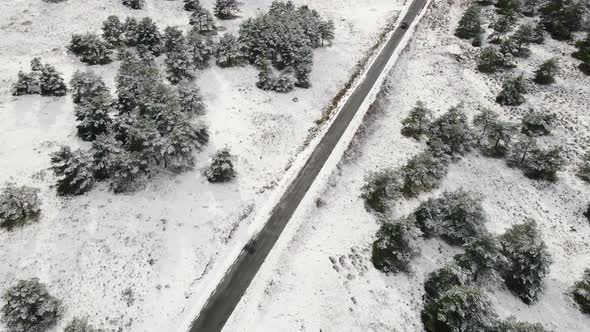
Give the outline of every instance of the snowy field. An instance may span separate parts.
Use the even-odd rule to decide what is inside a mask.
[[[246,242],[246,231],[256,214],[267,201],[322,110],[348,79],[355,64],[375,41],[381,28],[404,7],[404,0],[336,0],[294,1],[297,5],[307,4],[336,23],[336,37],[333,46],[316,50],[311,89],[294,91],[283,95],[261,91],[254,87],[257,73],[253,67],[221,69],[214,66],[200,73],[196,83],[202,91],[208,110],[204,118],[210,129],[211,141],[198,157],[196,170],[179,175],[162,174],[150,181],[145,189],[131,194],[115,195],[103,185],[80,197],[65,199],[57,196],[51,186],[55,180],[49,170],[49,154],[61,145],[79,146],[84,144],[77,137],[71,97],[11,96],[9,91],[19,69],[27,70],[31,59],[37,55],[63,73],[67,83],[75,70],[88,68],[65,50],[73,33],[99,32],[103,21],[108,15],[152,17],[162,31],[168,24],[188,29],[188,12],[182,10],[182,1],[148,0],[145,10],[129,10],[117,0],[86,1],[72,0],[56,5],[37,0],[0,1],[0,129],[0,183],[12,181],[41,188],[42,216],[39,222],[11,232],[0,231],[0,290],[4,290],[17,280],[37,277],[48,286],[50,293],[63,300],[66,311],[57,331],[74,316],[88,315],[95,326],[110,330],[139,331],[173,331],[185,320],[193,301],[199,296],[209,272],[219,268],[231,248],[240,247]],[[210,185],[201,174],[211,155],[220,148],[228,146],[237,157],[238,179],[226,185]],[[270,0],[247,0],[238,20],[218,22],[228,31],[236,32],[242,20],[268,8]],[[113,88],[118,62],[103,66],[91,66]],[[201,1],[207,8],[212,8],[213,0]],[[123,292],[132,293],[133,302],[123,297]]]
[[[461,188],[481,193],[485,198],[483,205],[488,217],[488,230],[498,234],[529,217],[534,218],[539,225],[554,260],[546,280],[544,293],[535,304],[527,306],[498,283],[490,287],[490,295],[500,316],[516,315],[519,320],[537,322],[554,331],[588,331],[590,317],[581,313],[567,294],[573,283],[581,278],[584,268],[590,267],[590,225],[581,214],[589,202],[590,187],[575,176],[575,169],[583,152],[590,147],[590,80],[577,69],[578,61],[572,58],[573,45],[547,38],[544,45],[531,45],[531,58],[518,60],[518,67],[509,74],[523,71],[528,78],[539,64],[551,57],[557,57],[561,68],[556,84],[545,86],[530,84],[531,90],[526,96],[527,103],[517,108],[503,108],[494,102],[505,74],[487,75],[476,72],[477,49],[453,36],[453,32],[469,1],[434,0],[418,27],[411,43],[396,64],[376,103],[343,160],[331,176],[328,186],[299,209],[227,325],[225,331],[417,331],[423,330],[420,314],[422,308],[423,282],[428,273],[440,267],[461,250],[436,239],[423,242],[421,257],[412,262],[413,272],[409,274],[386,275],[372,267],[370,247],[379,226],[374,216],[366,212],[359,196],[364,177],[370,170],[403,165],[426,146],[400,135],[401,122],[419,99],[439,115],[462,101],[470,117],[483,107],[494,109],[506,120],[518,121],[529,108],[552,111],[558,114],[559,123],[551,136],[543,138],[543,143],[563,145],[568,164],[566,170],[558,173],[559,180],[554,184],[528,180],[519,170],[508,168],[504,161],[487,158],[473,153],[454,163],[440,189],[393,207],[394,216],[403,216],[413,211],[421,202],[444,191]],[[486,7],[485,14],[487,27],[493,7]]]

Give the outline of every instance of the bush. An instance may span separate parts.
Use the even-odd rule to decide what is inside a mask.
[[[454,287],[461,286],[467,286],[471,283],[472,277],[471,272],[463,268],[455,261],[451,261],[439,269],[434,271],[429,274],[425,281],[424,286],[427,301],[431,301],[439,297],[444,293]]]
[[[100,76],[89,70],[85,72],[80,71],[76,71],[71,79],[70,84],[73,102],[76,104],[80,104],[93,99],[101,97],[109,96],[109,91],[106,85]]]
[[[2,297],[6,304],[2,307],[1,311],[3,315],[2,319],[10,332],[41,332],[49,329],[56,324],[57,320],[61,317],[62,308],[61,301],[50,295],[45,284],[41,283],[37,278],[27,280],[19,280],[16,285],[10,287]]]
[[[209,167],[206,172],[206,176],[208,181],[214,183],[231,181],[236,175],[233,164],[231,155],[228,149],[222,149],[216,153]]]
[[[458,26],[455,31],[455,36],[456,36],[462,39],[470,39],[475,37],[479,35],[483,32],[481,25],[481,14],[479,6],[477,4],[473,4],[467,9],[458,24]]]
[[[539,67],[535,72],[534,81],[539,84],[545,85],[555,83],[555,76],[558,72],[559,68],[558,69],[557,59],[553,58],[546,61],[542,64]]]
[[[95,180],[93,174],[93,162],[90,156],[86,153],[80,150],[72,152],[69,147],[64,146],[58,151],[51,155],[52,170],[58,178],[57,183],[57,191],[59,195],[67,196],[74,195],[80,195],[90,190],[94,185]]]
[[[12,229],[13,227],[26,225],[25,224],[29,221],[37,219],[40,214],[41,210],[40,206],[41,202],[38,196],[39,189],[23,186],[18,187],[12,183],[7,183],[0,192],[0,228]]]
[[[373,211],[380,213],[385,213],[388,209],[388,201],[401,197],[401,191],[403,187],[402,179],[399,173],[393,170],[387,169],[371,173],[365,179],[366,184],[361,189],[361,197],[364,201],[366,210]]]
[[[505,232],[499,239],[502,246],[502,254],[509,260],[506,269],[501,273],[509,290],[527,304],[529,304],[537,300],[543,288],[543,281],[546,275],[549,271],[549,267],[551,263],[551,257],[539,231],[535,221],[530,220],[520,224],[516,224]]]
[[[527,89],[525,83],[522,73],[520,76],[505,81],[502,86],[502,89],[496,98],[496,102],[501,105],[508,106],[516,106],[520,105],[525,102],[523,94],[527,94]]]
[[[122,4],[132,9],[138,10],[143,8],[145,4],[145,0],[122,0]]]
[[[531,110],[523,117],[521,127],[522,125],[521,131],[526,135],[532,137],[549,135],[555,124],[557,117],[554,113],[544,113],[538,112]]]
[[[40,78],[40,89],[41,95],[46,96],[62,96],[66,95],[67,91],[66,85],[61,75],[57,72],[53,66],[47,64],[42,67]]]
[[[495,325],[489,332],[550,332],[547,330],[545,330],[543,326],[539,323],[520,322],[516,320],[515,316],[511,316],[507,319],[498,321]]]
[[[445,156],[436,156],[430,151],[425,151],[411,158],[405,166],[400,170],[403,177],[403,193],[409,197],[415,197],[422,192],[426,192],[439,187],[440,184],[448,172],[448,158]]]
[[[492,303],[488,297],[481,289],[473,287],[465,287],[455,286],[441,295],[441,296],[426,304],[422,312],[422,318],[426,330],[431,332],[440,331],[487,331],[492,327],[497,317],[493,309]]]
[[[402,135],[407,137],[411,137],[417,140],[420,140],[421,136],[428,133],[428,129],[431,124],[433,119],[433,115],[432,111],[427,108],[422,102],[418,101],[415,107],[411,110],[409,115],[402,122],[403,127],[401,131]]]
[[[578,305],[581,311],[586,314],[590,314],[590,269],[585,269],[584,274],[582,280],[576,282],[573,287],[572,296],[574,300]]]
[[[587,152],[583,158],[578,170],[577,174],[579,178],[585,181],[590,183],[590,151],[588,152]]]
[[[112,50],[110,48],[110,44],[104,41],[96,34],[87,33],[82,35],[78,34],[74,34],[71,39],[70,45],[67,47],[71,52],[79,56],[81,61],[89,64],[90,65],[95,65],[99,64],[101,65],[110,63],[111,61]]]
[[[68,324],[64,329],[64,332],[99,332],[100,330],[95,329],[92,325],[88,323],[88,317],[81,318],[75,317]]]
[[[482,277],[496,277],[496,271],[501,270],[507,262],[506,259],[501,252],[502,248],[500,243],[496,237],[492,234],[485,232],[476,238],[472,239],[464,245],[465,252],[462,254],[455,257],[455,261],[464,269],[470,272],[474,281],[478,281]]]
[[[416,227],[413,217],[409,217],[394,221],[390,220],[384,218],[381,226],[376,235],[376,239],[372,246],[372,262],[375,268],[383,272],[388,273],[408,272],[410,268],[409,266],[412,259],[419,256],[421,251],[419,241],[421,234],[420,230]]]
[[[440,236],[444,239],[453,244],[463,244],[485,233],[485,227],[486,217],[481,204],[482,199],[473,193],[460,190],[452,192],[445,192],[438,198],[432,198],[422,203],[414,213],[418,225],[426,237],[435,236]]]
[[[431,140],[438,140],[447,146],[450,153],[462,155],[470,151],[473,143],[474,136],[469,124],[467,116],[460,105],[452,108],[433,122],[429,129],[429,136]]]

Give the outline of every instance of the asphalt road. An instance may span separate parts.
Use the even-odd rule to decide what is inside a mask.
[[[238,258],[228,270],[207,301],[197,318],[193,321],[189,332],[212,332],[221,331],[245,292],[308,190],[316,178],[326,161],[375,83],[407,31],[398,27],[380,54],[369,70],[364,81],[354,91],[326,133],[305,164],[272,211],[271,215],[261,231],[242,251]],[[425,5],[427,0],[414,0],[403,20],[409,24],[416,18]]]

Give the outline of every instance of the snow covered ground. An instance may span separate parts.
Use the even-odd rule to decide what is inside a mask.
[[[434,0],[419,26],[410,45],[396,64],[376,103],[347,153],[321,194],[311,197],[300,207],[226,327],[225,331],[422,331],[421,314],[424,276],[442,265],[460,250],[439,240],[424,241],[422,256],[413,262],[414,271],[409,274],[386,275],[373,268],[370,259],[370,248],[379,225],[372,214],[367,213],[359,196],[364,176],[371,170],[402,165],[426,146],[400,135],[401,121],[419,99],[438,114],[461,102],[471,117],[484,106],[495,110],[505,119],[516,121],[530,108],[557,112],[559,123],[551,136],[544,138],[543,143],[563,145],[569,165],[554,184],[528,180],[517,170],[508,168],[503,161],[470,154],[454,164],[440,189],[394,207],[392,212],[397,216],[408,214],[422,201],[443,191],[461,188],[481,193],[485,197],[484,206],[489,218],[488,229],[497,234],[531,216],[538,222],[554,261],[546,281],[545,293],[536,304],[527,306],[500,285],[491,285],[490,292],[500,316],[516,315],[518,319],[542,323],[546,328],[556,331],[588,331],[590,317],[579,312],[567,294],[570,287],[590,265],[590,225],[581,213],[590,201],[590,186],[574,176],[575,168],[583,152],[590,147],[590,88],[589,79],[577,69],[577,61],[570,56],[574,46],[547,38],[545,45],[533,45],[531,58],[518,60],[518,68],[510,73],[492,76],[478,73],[475,68],[477,49],[453,36],[454,28],[469,1]],[[504,77],[523,71],[528,78],[537,66],[550,57],[557,57],[561,70],[556,84],[542,87],[531,84],[526,104],[516,108],[502,108],[494,102]],[[490,6],[485,11],[488,21],[492,10]]]
[[[48,170],[49,154],[62,144],[75,146],[84,144],[76,137],[72,99],[35,96],[11,97],[9,90],[19,69],[28,70],[29,61],[36,56],[55,66],[68,81],[75,70],[88,68],[65,50],[72,33],[99,32],[103,20],[110,15],[152,17],[162,30],[167,24],[188,28],[188,12],[182,11],[182,1],[148,0],[146,9],[137,11],[127,9],[117,0],[85,1],[71,0],[56,5],[38,0],[0,1],[0,135],[0,183],[11,181],[40,188],[43,201],[41,221],[13,232],[0,231],[0,290],[6,289],[17,280],[38,277],[56,297],[63,299],[66,310],[62,325],[74,316],[88,315],[95,326],[115,330],[122,327],[124,331],[171,331],[184,320],[194,299],[202,295],[204,282],[212,270],[218,269],[232,248],[245,244],[248,227],[267,201],[322,110],[348,79],[354,65],[374,42],[381,27],[404,7],[404,0],[339,0],[293,1],[297,4],[307,4],[336,22],[336,38],[332,47],[316,50],[312,79],[313,87],[307,91],[299,89],[283,95],[261,91],[254,87],[257,73],[252,67],[225,69],[214,67],[201,72],[197,84],[201,88],[208,110],[204,118],[210,128],[211,140],[205,151],[198,156],[196,170],[179,175],[162,174],[150,181],[145,189],[132,194],[115,195],[102,186],[81,197],[66,199],[58,197],[50,187],[55,181]],[[227,145],[237,157],[238,178],[230,184],[210,185],[200,173],[212,153]],[[237,31],[240,21],[269,7],[271,0],[254,0],[246,2],[239,19],[219,23],[229,31]],[[103,66],[91,66],[112,86],[118,63]],[[201,2],[211,9],[213,0]]]

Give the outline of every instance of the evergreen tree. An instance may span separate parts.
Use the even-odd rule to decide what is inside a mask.
[[[43,65],[40,57],[36,57],[32,59],[30,64],[32,72],[40,72],[42,69]]]
[[[516,320],[515,316],[509,316],[508,319],[497,321],[494,327],[489,332],[550,332],[549,330],[545,330],[543,326],[539,323],[520,322]]]
[[[485,232],[485,226],[486,218],[485,213],[481,204],[482,200],[480,197],[470,192],[464,191],[462,189],[452,192],[445,192],[438,198],[432,198],[422,203],[414,213],[416,217],[417,224],[426,237],[436,236],[440,236],[452,244],[462,244],[471,240],[479,236]]]
[[[195,77],[194,68],[189,54],[185,45],[183,45],[181,49],[171,52],[167,53],[165,61],[166,66],[167,78],[172,84],[176,84],[183,80],[193,80]]]
[[[481,50],[479,55],[477,68],[480,72],[489,73],[494,73],[500,70],[511,68],[515,66],[513,62],[513,58],[511,53],[503,53],[504,49],[500,50],[494,47],[486,47]]]
[[[46,96],[63,96],[67,93],[67,89],[64,81],[60,74],[57,72],[53,66],[46,64],[42,68],[39,80],[40,80],[40,89],[41,95]]]
[[[425,104],[420,101],[418,101],[415,106],[410,112],[408,116],[402,122],[403,127],[401,131],[402,135],[407,137],[411,137],[419,141],[423,134],[424,135],[428,133],[428,129],[431,124],[433,119],[433,115],[432,111],[425,106]]]
[[[530,50],[528,49],[528,45],[534,40],[535,36],[535,27],[530,24],[524,24],[520,26],[510,38],[514,43],[516,47],[516,51],[514,55],[522,57],[526,57],[530,54]]]
[[[407,217],[399,220],[391,220],[383,218],[381,226],[376,235],[376,239],[372,246],[372,262],[375,268],[383,272],[388,273],[408,272],[410,269],[410,264],[411,260],[419,256],[421,252],[419,240],[420,241],[421,231],[415,226],[415,222],[412,217]]]
[[[581,40],[576,43],[576,47],[578,48],[578,51],[574,52],[572,55],[582,61],[579,67],[582,71],[588,75],[590,75],[590,33],[588,33],[585,39]]]
[[[523,14],[530,17],[535,16],[537,10],[542,2],[541,0],[522,0],[522,10]]]
[[[470,271],[461,267],[455,260],[447,263],[442,267],[428,274],[424,284],[424,287],[426,295],[425,297],[426,301],[431,301],[439,297],[452,288],[458,286],[462,287],[470,285],[473,278]]]
[[[161,53],[163,48],[161,35],[156,24],[155,24],[151,18],[145,16],[138,24],[136,32],[137,44],[143,46],[148,50],[155,56],[159,56]]]
[[[465,253],[455,256],[455,261],[464,269],[468,270],[474,281],[478,281],[482,277],[495,278],[498,270],[501,270],[508,262],[501,252],[502,248],[499,241],[494,235],[487,232],[484,232],[479,236],[471,240],[464,245]]]
[[[508,156],[507,157],[507,162],[509,166],[516,167],[523,167],[527,163],[530,156],[532,150],[538,149],[535,139],[531,137],[523,135],[521,135],[515,140],[514,140],[510,147]]]
[[[240,43],[236,37],[229,33],[225,33],[220,39],[215,51],[216,59],[216,63],[221,67],[230,67],[235,66],[241,64],[243,55],[242,55]]]
[[[123,32],[122,39],[124,43],[128,46],[136,46],[138,42],[138,32],[139,24],[136,18],[132,17],[127,17],[123,25]]]
[[[286,69],[280,73],[278,79],[277,77],[276,83],[273,90],[280,93],[286,93],[292,91],[294,88],[296,83],[291,70]]]
[[[575,0],[547,0],[540,9],[541,21],[546,30],[550,33],[552,37],[558,40],[562,40],[571,39],[573,32],[579,31],[582,28],[584,16],[586,12],[586,8],[583,1]]]
[[[309,75],[311,74],[312,70],[312,63],[313,61],[312,56],[312,52],[310,48],[305,48],[301,50],[303,54],[296,62],[294,69],[294,73],[296,81],[295,86],[306,89],[311,87],[310,79]]]
[[[76,118],[79,122],[77,126],[78,136],[85,141],[94,141],[98,135],[107,133],[109,127],[112,121],[110,115],[112,108],[112,101],[108,95],[102,95],[87,100],[75,106],[75,114]]]
[[[546,275],[549,271],[549,267],[551,263],[551,258],[546,245],[542,238],[535,221],[530,220],[520,224],[516,224],[505,232],[499,239],[503,248],[502,254],[508,259],[508,264],[506,268],[502,273],[506,285],[514,294],[520,298],[527,304],[536,301],[543,288],[543,281]]]
[[[40,94],[40,84],[38,75],[35,73],[24,73],[23,71],[19,71],[17,81],[12,87],[11,91],[13,96],[18,96],[32,94]]]
[[[99,330],[95,329],[92,325],[88,323],[88,317],[81,318],[75,317],[68,323],[69,324],[65,327],[63,332],[101,332],[101,330]]]
[[[89,70],[85,72],[79,71],[75,72],[70,82],[70,86],[72,95],[73,102],[76,104],[80,104],[92,99],[103,96],[109,96],[109,91],[101,77],[92,71]]]
[[[422,312],[422,318],[426,330],[431,332],[444,331],[451,331],[455,332],[466,331],[486,331],[490,329],[496,320],[497,316],[493,309],[493,306],[488,296],[480,288],[455,286],[437,298],[426,304]]]
[[[201,9],[202,9],[202,7],[199,0],[183,0],[184,2],[184,9],[187,11],[195,11]]]
[[[2,298],[6,304],[2,307],[3,321],[6,325],[9,332],[39,332],[46,331],[52,328],[61,317],[63,311],[62,302],[49,293],[45,284],[41,283],[38,279],[34,278],[29,280],[19,280],[16,284],[7,289]]]
[[[211,58],[214,53],[214,44],[213,40],[209,37],[205,37],[200,34],[199,30],[195,27],[188,33],[187,42],[188,51],[192,59],[193,65],[198,69],[204,69],[209,66],[209,62]]]
[[[444,144],[448,146],[450,153],[462,155],[470,151],[473,141],[473,133],[471,128],[470,128],[467,116],[460,105],[452,108],[433,122],[429,129],[429,137],[432,139],[437,139]]]
[[[334,21],[332,20],[328,20],[321,22],[323,23],[319,26],[319,30],[321,37],[321,46],[324,46],[325,41],[327,41],[331,44],[335,37],[335,28]]]
[[[481,15],[479,5],[473,4],[467,9],[462,17],[459,22],[458,26],[455,31],[455,36],[456,36],[462,39],[470,39],[475,37],[479,35],[483,32],[481,25]]]
[[[533,149],[529,152],[529,156],[526,161],[521,167],[526,176],[532,179],[540,179],[550,181],[557,181],[556,173],[564,169],[565,162],[561,154],[561,147],[552,147],[547,149],[541,149],[539,148]]]
[[[276,85],[277,81],[276,75],[275,75],[270,63],[266,60],[262,60],[259,66],[258,80],[256,84],[257,87],[263,90],[274,90]]]
[[[81,150],[73,151],[73,153],[69,147],[65,146],[51,155],[52,170],[58,178],[57,185],[57,190],[58,194],[63,196],[80,195],[90,190],[94,185],[95,179],[94,179],[92,166],[93,164],[91,156]]]
[[[557,119],[556,114],[552,113],[543,113],[532,110],[530,110],[522,119],[521,131],[528,136],[542,136],[549,135],[554,126]]]
[[[514,17],[501,15],[497,18],[491,26],[493,30],[493,32],[489,37],[491,43],[495,44],[499,44],[502,40],[508,33],[512,31],[515,21]]]
[[[473,124],[477,137],[477,141],[480,148],[483,153],[489,156],[498,157],[504,157],[508,151],[508,148],[517,130],[516,126],[510,123],[499,120],[499,116],[495,112],[485,109],[473,118]]]
[[[502,89],[496,98],[496,102],[501,105],[510,106],[516,106],[520,105],[525,102],[523,94],[527,94],[527,90],[523,75],[522,74],[514,78],[506,80],[502,85]]]
[[[87,63],[90,65],[95,65],[99,64],[101,65],[110,63],[112,61],[111,56],[112,52],[110,44],[104,41],[96,34],[87,33],[83,35],[78,34],[74,34],[68,47],[69,50],[80,57],[80,61]]]
[[[545,85],[547,84],[551,84],[555,82],[555,76],[559,70],[556,58],[553,58],[546,61],[542,64],[539,67],[535,72],[534,82]]]
[[[578,305],[581,311],[586,314],[590,314],[590,269],[584,269],[584,274],[582,280],[576,282],[573,287],[572,296],[574,300]]]
[[[386,169],[371,173],[365,179],[366,184],[361,189],[361,197],[364,201],[367,210],[379,213],[385,213],[388,209],[387,202],[401,197],[402,194],[403,182],[402,178],[398,172]]]
[[[216,30],[215,21],[214,23],[213,17],[210,12],[202,7],[201,7],[194,10],[190,18],[189,23],[195,27],[201,34],[210,32]]]
[[[122,0],[122,3],[123,5],[135,10],[142,9],[145,5],[145,0]]]
[[[405,166],[400,170],[404,180],[403,193],[408,197],[415,197],[422,193],[439,187],[441,183],[448,171],[448,161],[446,157],[437,157],[430,151],[425,151],[411,158]]]
[[[521,1],[519,0],[498,0],[495,5],[498,9],[499,8],[498,12],[502,15],[509,16],[515,16],[520,12],[521,8]]]
[[[239,12],[242,3],[237,0],[216,0],[214,10],[215,15],[221,19],[227,19],[235,17],[236,12]]]
[[[209,167],[205,173],[208,181],[212,183],[226,182],[230,181],[235,178],[236,174],[232,160],[232,157],[228,149],[222,149],[217,152],[213,158]]]
[[[577,174],[579,178],[585,181],[590,183],[590,151],[585,154],[579,167],[578,170]]]
[[[10,230],[14,227],[24,226],[27,222],[36,220],[41,212],[41,202],[38,196],[39,189],[26,186],[21,186],[17,187],[14,183],[8,183],[0,190],[0,228],[5,228]]]
[[[115,78],[118,98],[118,106],[121,112],[130,112],[144,104],[145,99],[149,96],[147,92],[148,88],[152,88],[158,84],[160,79],[157,68],[150,62],[139,59],[137,56],[127,53],[123,56],[119,70]]]
[[[202,126],[197,127],[190,122],[189,115],[176,110],[168,110],[158,121],[162,144],[160,148],[160,153],[163,160],[163,167],[171,169],[175,171],[181,171],[189,169],[194,166],[194,153],[201,150],[204,145],[209,141],[209,134],[206,127]]]
[[[185,50],[186,46],[186,40],[181,30],[177,27],[173,27],[167,26],[164,31],[163,41],[164,45],[164,52],[168,53],[169,52],[176,52]]]
[[[180,84],[177,91],[178,91],[180,106],[180,111],[187,114],[192,115],[203,115],[205,112],[205,105],[202,98],[201,94],[198,88],[191,84]]]
[[[102,31],[102,35],[103,39],[113,47],[118,47],[122,45],[125,28],[123,22],[120,21],[119,17],[115,15],[111,15],[103,22]]]

